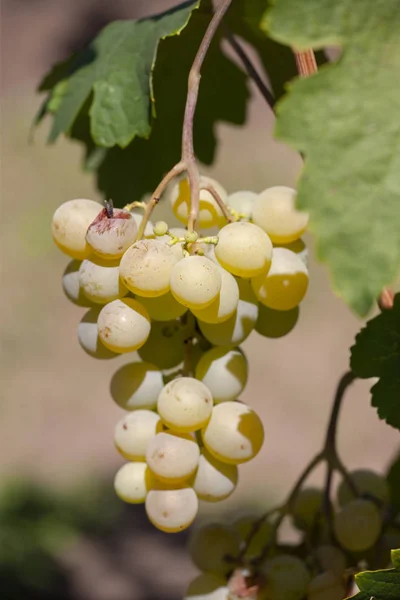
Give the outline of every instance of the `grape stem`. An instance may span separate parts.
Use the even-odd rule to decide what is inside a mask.
[[[236,221],[236,219],[226,205],[217,191],[212,185],[209,184],[200,186],[200,190],[205,190],[209,192],[213,197],[220,208],[225,218],[230,222]]]

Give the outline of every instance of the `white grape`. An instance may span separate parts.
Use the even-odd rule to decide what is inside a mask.
[[[218,243],[215,248],[215,255],[222,266],[232,274],[240,277],[251,278],[268,272],[271,263],[273,248],[271,241],[266,233],[254,224],[247,222],[235,222],[227,225],[220,230],[218,236]]]
[[[296,190],[285,186],[274,186],[263,191],[254,202],[252,216],[253,222],[264,230],[269,236],[274,244],[286,244],[294,241],[300,237],[304,232],[308,224],[309,218],[307,213],[297,210],[295,204]]]
[[[86,297],[93,302],[99,304],[105,304],[118,298],[124,297],[129,292],[119,277],[119,268],[118,261],[108,261],[92,256],[82,261],[79,272],[79,281],[80,287]]]
[[[124,365],[113,375],[110,386],[110,389],[113,400],[122,408],[126,410],[145,409],[153,409],[156,407],[159,394],[164,386],[162,373],[155,365],[145,362],[133,362]]]
[[[342,582],[336,578],[332,572],[322,572],[312,579],[308,587],[307,600],[343,600],[346,596],[346,591]]]
[[[53,216],[51,225],[52,235],[57,246],[67,255],[79,260],[82,260],[91,254],[91,249],[86,240],[86,231],[92,222],[102,209],[101,205],[94,201],[86,199],[76,199],[65,202],[58,207]]]
[[[136,222],[131,214],[125,210],[119,209],[113,209],[113,214],[109,218],[107,209],[103,209],[89,227],[86,234],[86,240],[92,249],[94,253],[102,258],[109,260],[117,259],[121,257],[129,246],[136,240],[138,230]]]
[[[187,333],[185,329],[178,320],[162,322],[152,321],[150,334],[147,342],[137,351],[142,360],[155,363],[159,369],[166,370],[176,367],[183,362],[185,353],[185,340]]]
[[[209,573],[219,574],[225,574],[232,570],[232,563],[226,560],[227,555],[236,556],[239,550],[240,540],[238,533],[231,527],[217,523],[208,523],[194,531],[189,541],[189,552],[193,562],[201,571]]]
[[[240,190],[229,195],[227,199],[227,205],[238,213],[243,218],[250,219],[252,214],[253,206],[255,201],[258,197],[258,194],[254,192],[246,190]]]
[[[192,309],[193,314],[200,320],[207,323],[219,323],[227,320],[234,313],[237,308],[239,300],[239,288],[236,280],[229,272],[222,268],[220,268],[221,278],[221,288],[219,293],[212,303],[205,308],[199,309]]]
[[[255,327],[255,331],[264,337],[273,338],[279,338],[288,334],[295,326],[298,320],[299,314],[299,307],[297,306],[293,309],[282,311],[269,308],[260,302],[257,321]]]
[[[141,461],[145,460],[146,452],[148,445],[152,438],[163,429],[162,423],[158,414],[150,410],[136,410],[126,415],[116,424],[114,435],[114,442],[117,449],[123,457],[129,460]]]
[[[120,275],[123,282],[130,291],[140,296],[149,297],[154,297],[161,296],[169,291],[171,272],[178,259],[170,247],[160,240],[156,239],[145,239],[137,242],[130,246],[121,259],[120,268]]]
[[[246,556],[258,556],[262,551],[270,538],[274,528],[270,522],[264,519],[256,534],[252,537],[251,541],[246,550]],[[246,540],[253,528],[254,524],[259,518],[259,517],[252,515],[247,515],[239,518],[234,522],[234,526],[240,535],[242,541],[246,541]]]
[[[181,531],[189,527],[196,517],[198,510],[198,499],[193,489],[189,487],[174,489],[163,488],[159,485],[149,491],[147,495],[145,505],[147,516],[154,526],[163,531],[168,532],[176,532]]]
[[[195,373],[195,377],[204,383],[210,391],[215,403],[220,402],[234,400],[240,395],[246,385],[248,373],[247,362],[246,358],[242,351],[238,348],[215,347],[203,354],[196,367]]]
[[[277,310],[290,310],[296,307],[303,299],[307,291],[309,278],[307,269],[302,260],[296,254],[285,248],[274,248],[271,267],[267,275],[260,275],[252,280],[253,289],[259,301],[268,307]]]
[[[186,177],[174,182],[167,191],[172,210],[175,216],[186,225],[188,221],[190,209],[190,200],[191,196],[189,183]],[[199,208],[198,225],[200,229],[206,229],[223,224],[225,222],[223,214],[219,206],[211,194],[211,193],[205,190],[200,190]],[[227,196],[226,190],[215,180],[206,176],[200,176],[200,186],[212,185],[215,189],[223,201],[226,202]]]
[[[379,537],[382,526],[382,519],[379,511],[375,504],[370,501],[361,499],[356,499],[345,505],[334,517],[334,532],[338,541],[344,548],[353,552],[363,551],[373,546]]]
[[[216,298],[220,291],[222,282],[222,278],[220,270],[217,265],[205,257],[193,255],[182,259],[175,264],[172,269],[170,281],[171,292],[178,302],[189,308],[194,309],[204,308],[210,305]]]
[[[193,489],[201,500],[212,502],[217,502],[225,499],[231,495],[236,487],[238,479],[238,467],[235,465],[223,463],[210,454],[204,447],[199,458],[199,463],[193,483]]]
[[[299,256],[304,263],[308,269],[309,257],[309,252],[308,248],[304,242],[300,237],[299,239],[287,244],[276,244],[275,247],[282,247],[287,249],[293,252]]]
[[[170,431],[160,432],[149,441],[146,452],[146,461],[148,465],[157,478],[168,483],[179,483],[188,479],[193,475],[198,465],[200,453],[198,444],[190,435],[177,433]]]
[[[202,382],[190,377],[183,377],[173,380],[166,384],[160,393],[157,405],[157,410],[163,422],[169,427],[177,431],[184,432],[188,432],[197,430],[205,426],[210,418],[213,406],[213,400],[211,392]]]
[[[312,487],[305,487],[298,494],[293,505],[291,513],[296,527],[302,530],[309,530],[312,528],[321,512],[323,499],[323,493],[320,489]]]
[[[133,299],[129,298],[115,300],[105,305],[100,312],[98,319],[98,328],[99,336],[104,345],[115,352],[120,353],[133,351],[141,347],[146,341],[150,332],[150,319],[146,310],[140,303]]]
[[[131,212],[131,214],[136,224],[138,229],[139,229],[141,223],[143,218],[143,212],[144,211],[139,208],[134,208]],[[154,238],[154,224],[149,220],[148,220],[145,227],[144,234],[143,238]]]
[[[224,462],[235,464],[243,463],[248,461],[258,454],[262,446],[264,438],[264,433],[263,426],[259,417],[251,408],[242,403],[229,401],[220,403],[213,408],[210,420],[207,426],[203,429],[202,434],[203,442],[206,447],[215,457]]]
[[[183,600],[229,600],[229,590],[224,579],[209,573],[203,573],[194,579],[190,584],[186,592],[185,592]]]
[[[315,555],[317,559],[320,566],[326,571],[331,571],[337,580],[342,577],[346,568],[346,558],[344,554],[340,549],[335,546],[327,544],[317,547],[315,551]]]
[[[117,473],[114,480],[114,487],[117,494],[122,500],[128,503],[142,503],[144,502],[149,491],[154,485],[155,479],[146,463],[142,462],[129,462],[122,466]]]
[[[62,287],[65,294],[71,302],[82,307],[92,307],[93,303],[84,295],[79,283],[79,269],[82,261],[75,260],[71,260],[64,272],[62,278]]]
[[[350,473],[350,477],[354,484],[357,491],[360,495],[369,495],[379,500],[386,505],[390,498],[390,492],[388,484],[384,476],[368,469],[359,469]],[[340,506],[344,506],[356,498],[345,479],[343,479],[338,488],[337,495],[337,499]]]
[[[187,312],[188,309],[177,301],[173,296],[169,290],[167,293],[161,296],[149,298],[141,297],[140,301],[147,310],[152,320],[159,321],[170,321],[178,318]]]
[[[78,326],[78,341],[85,352],[91,356],[98,359],[107,359],[114,358],[118,355],[105,346],[100,339],[98,332],[98,327],[97,323],[101,307],[94,307],[85,313]]]
[[[264,570],[267,580],[267,584],[270,600],[302,600],[306,593],[311,577],[304,562],[295,556],[282,554],[275,557],[267,561],[265,565]]]
[[[168,224],[164,221],[159,221],[157,222],[156,222],[153,228],[154,235],[158,237],[160,237],[166,235],[169,228],[168,229]]]

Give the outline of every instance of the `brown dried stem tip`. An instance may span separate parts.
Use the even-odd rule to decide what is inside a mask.
[[[393,308],[395,295],[393,290],[391,288],[385,287],[382,292],[378,300],[378,305],[381,311],[385,310],[389,310]]]

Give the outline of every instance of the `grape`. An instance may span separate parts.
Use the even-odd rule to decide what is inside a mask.
[[[271,241],[266,233],[254,224],[247,222],[235,222],[227,225],[221,229],[218,235],[218,243],[215,248],[215,255],[222,266],[227,270],[234,275],[247,278],[251,278],[261,274],[265,274],[269,270],[273,253],[273,249]]]
[[[273,558],[266,562],[265,567],[265,572],[267,579],[269,596],[270,600],[302,600],[306,593],[310,580],[310,575],[304,562],[298,558],[294,556],[282,554]]]
[[[165,385],[158,398],[157,410],[163,422],[169,427],[177,431],[184,432],[189,432],[197,430],[205,426],[209,420],[212,411],[213,403],[213,399],[210,391],[202,382],[190,377],[183,377],[173,380]]]
[[[203,573],[194,579],[190,584],[184,596],[183,600],[229,600],[229,590],[224,579],[218,577],[209,573]]]
[[[227,320],[234,313],[237,308],[239,299],[239,287],[234,277],[229,272],[222,268],[220,268],[221,278],[221,288],[219,293],[212,303],[208,307],[200,309],[193,309],[192,311],[196,318],[207,323],[219,323]]]
[[[246,556],[257,556],[261,553],[271,536],[273,529],[272,524],[265,519],[257,532],[252,538],[246,552]],[[242,541],[245,541],[253,527],[254,523],[260,518],[253,515],[251,516],[244,516],[238,519],[234,523],[234,527],[239,533]]]
[[[97,321],[101,308],[99,307],[94,307],[85,313],[78,326],[78,340],[81,346],[86,353],[95,358],[102,359],[116,358],[117,354],[106,347],[99,338]]]
[[[357,492],[362,495],[369,495],[380,500],[384,505],[390,500],[390,493],[388,484],[384,476],[367,469],[359,469],[350,473],[350,476],[355,485]],[[356,498],[345,480],[343,479],[338,488],[337,495],[337,499],[340,506],[344,506]]]
[[[316,522],[322,508],[323,494],[321,490],[313,487],[309,487],[301,490],[297,496],[291,512],[295,526],[301,530],[310,530]]]
[[[254,203],[258,196],[255,192],[245,190],[239,191],[229,195],[227,199],[227,205],[245,218],[250,219],[251,217]]]
[[[235,464],[246,462],[257,455],[262,446],[264,438],[264,433],[261,421],[256,413],[249,407],[242,403],[229,401],[220,403],[213,408],[210,420],[208,424],[202,432],[203,441],[206,447],[215,457],[224,462]]]
[[[146,452],[146,461],[148,465],[157,478],[168,483],[179,483],[191,477],[194,473],[198,465],[200,453],[198,444],[190,435],[178,433],[170,431],[160,432],[149,441]]]
[[[210,523],[200,527],[194,531],[189,541],[189,552],[194,564],[202,571],[219,575],[228,573],[232,568],[232,563],[225,560],[226,555],[236,556],[239,550],[240,543],[240,539],[236,531],[227,525],[223,525],[218,523]]]
[[[220,291],[222,282],[221,272],[217,265],[205,257],[193,255],[182,259],[173,266],[170,281],[171,291],[177,301],[191,309],[195,309],[204,308],[212,303],[216,298]]]
[[[170,285],[170,279],[172,268],[178,260],[171,248],[160,240],[146,239],[134,243],[125,253],[121,259],[120,268],[120,275],[122,280],[130,291],[140,296],[149,297],[155,297],[160,296],[168,292]]]
[[[91,200],[85,199],[78,199],[65,202],[58,207],[53,216],[51,225],[52,235],[55,242],[61,251],[75,259],[82,260],[91,254],[91,248],[87,243],[85,238],[87,229],[92,222],[102,209],[101,205]]]
[[[97,258],[93,254],[89,259],[85,259],[81,264],[79,272],[79,281],[80,287],[87,298],[93,302],[99,304],[105,304],[118,298],[124,297],[129,292],[124,284],[120,281],[119,274],[119,266],[117,261],[107,261]]]
[[[155,435],[163,430],[161,420],[158,414],[150,410],[137,410],[126,415],[116,424],[114,436],[114,442],[117,449],[123,457],[129,460],[137,460],[135,461],[145,460],[147,447],[150,441]]]
[[[155,479],[146,463],[142,462],[129,462],[122,466],[117,473],[114,480],[114,487],[119,498],[128,503],[142,503],[144,502],[149,491],[154,485]]]
[[[346,558],[343,552],[338,548],[332,545],[323,545],[316,548],[315,554],[320,566],[326,571],[332,572],[337,579],[341,578],[345,572],[346,566]]]
[[[238,477],[238,467],[234,465],[223,463],[214,457],[203,447],[200,455],[198,467],[193,484],[193,489],[201,500],[212,502],[217,502],[225,499],[232,494],[237,485]]]
[[[184,342],[187,334],[186,330],[178,320],[173,320],[166,322],[152,322],[150,334],[146,344],[139,349],[138,353],[142,360],[155,363],[159,369],[166,370],[177,366],[184,361],[185,347]]]
[[[84,295],[80,287],[79,280],[79,269],[82,261],[72,260],[67,266],[62,277],[62,287],[65,294],[68,298],[70,300],[75,304],[82,307],[92,307],[93,303]]]
[[[89,227],[86,234],[86,240],[95,254],[105,259],[117,259],[121,257],[127,249],[135,240],[137,236],[138,230],[135,220],[130,213],[125,210],[119,209],[113,209],[113,216],[109,218],[107,209],[103,209]]]
[[[173,212],[177,219],[187,225],[190,209],[190,198],[191,196],[189,183],[186,177],[174,182],[167,192]],[[223,224],[225,221],[222,211],[210,193],[203,189],[200,193],[198,225],[200,229],[206,229]],[[217,181],[209,177],[200,176],[200,186],[208,185],[212,185],[220,196],[225,203],[227,196],[227,192]]]
[[[308,267],[309,257],[309,253],[308,249],[303,240],[300,238],[295,241],[287,244],[276,244],[275,247],[282,247],[287,249],[293,252],[299,256],[307,268]]]
[[[147,516],[154,526],[163,531],[168,532],[176,532],[181,531],[189,527],[197,515],[198,509],[198,499],[193,489],[189,487],[174,489],[167,489],[159,485],[148,492],[145,505]]]
[[[308,589],[307,600],[343,600],[346,596],[346,591],[344,585],[336,578],[332,572],[324,572],[317,575],[309,584]]]
[[[304,232],[308,224],[309,217],[307,213],[296,210],[295,203],[296,191],[291,188],[283,186],[276,186],[264,190],[258,197],[253,206],[252,218],[253,222],[265,231],[270,237],[274,244],[286,244],[297,240]]]
[[[263,304],[259,304],[259,309],[258,318],[255,326],[255,330],[264,337],[273,338],[279,338],[288,334],[295,326],[298,320],[299,314],[299,307],[296,307],[290,310],[284,311],[278,311],[267,307]]]
[[[382,520],[378,508],[371,501],[360,499],[349,501],[335,516],[334,521],[334,531],[337,539],[341,546],[352,552],[357,552],[366,550],[375,544],[380,535],[382,524]]]
[[[247,380],[247,361],[242,351],[238,348],[214,347],[203,355],[199,361],[195,371],[195,377],[203,382],[209,388],[215,403],[220,402],[234,400],[238,397],[245,387]]]
[[[164,386],[162,373],[156,366],[150,363],[142,362],[133,362],[124,365],[113,375],[110,386],[110,389],[113,400],[122,408],[126,410],[133,410],[142,408],[151,409],[156,408],[158,396]]]
[[[238,279],[237,281],[239,288],[239,300],[237,309],[231,317],[222,323],[214,324],[210,324],[199,321],[198,324],[201,331],[205,338],[214,345],[219,346],[236,346],[242,343],[250,334],[256,323],[258,315],[258,301],[251,287],[250,281],[246,279]]]
[[[100,312],[98,319],[98,328],[99,336],[104,345],[115,352],[121,353],[133,351],[141,347],[146,341],[150,332],[150,319],[146,310],[140,303],[133,299],[129,298],[125,298],[112,301],[104,306]]]
[[[308,272],[306,267],[301,259],[296,254],[285,248],[274,248],[271,267],[267,275],[260,275],[252,280],[252,287],[259,301],[269,308],[286,311],[295,308],[303,299],[306,293],[308,286]]]
[[[195,243],[199,237],[197,232],[195,231],[186,231],[184,237],[186,242],[189,243]]]
[[[138,229],[139,229],[141,223],[143,218],[143,210],[139,208],[134,208],[130,213],[135,221]],[[143,237],[148,239],[150,238],[154,238],[154,225],[149,219],[146,224]]]
[[[168,224],[164,221],[158,221],[154,226],[153,230],[154,234],[158,237],[166,235],[169,228],[168,229]]]
[[[161,321],[169,321],[178,318],[187,312],[188,309],[177,301],[173,296],[169,290],[167,293],[157,297],[149,298],[141,297],[140,301],[147,310],[152,320]]]

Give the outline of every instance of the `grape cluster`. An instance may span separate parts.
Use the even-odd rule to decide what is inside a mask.
[[[123,366],[114,375],[111,382],[111,394],[116,403],[127,412],[115,427],[115,446],[127,462],[115,476],[115,491],[125,502],[136,503],[144,502],[149,519],[156,527],[169,532],[180,531],[192,523],[198,510],[198,499],[214,502],[227,498],[234,490],[238,480],[237,465],[253,458],[262,446],[264,434],[260,419],[253,410],[238,399],[247,382],[247,360],[239,346],[254,329],[266,337],[280,337],[292,329],[298,317],[298,307],[308,287],[307,251],[300,237],[307,226],[308,216],[294,208],[295,191],[285,187],[270,188],[259,194],[241,191],[229,196],[218,182],[202,176],[201,186],[211,185],[228,207],[225,212],[207,189],[201,189],[198,222],[199,229],[219,227],[218,235],[200,236],[197,231],[184,228],[171,228],[163,221],[149,228],[147,220],[143,237],[138,235],[142,218],[136,209],[113,209],[108,202],[103,210],[95,201],[80,199],[65,202],[55,212],[52,223],[53,238],[58,247],[72,259],[63,276],[63,288],[70,301],[88,308],[78,327],[78,341],[87,354],[100,359],[109,359],[124,353],[137,351],[140,359]],[[190,216],[190,190],[186,177],[171,185],[166,194],[176,217],[187,226]],[[228,223],[226,214],[233,215]]]

